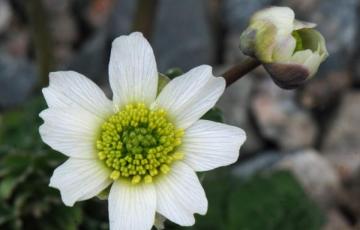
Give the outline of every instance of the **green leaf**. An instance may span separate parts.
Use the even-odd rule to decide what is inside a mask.
[[[183,70],[180,68],[174,67],[176,68],[171,68],[166,71],[165,75],[169,77],[171,79],[173,79],[183,74]]]
[[[209,120],[217,122],[223,122],[223,116],[222,111],[218,108],[213,108],[207,112],[201,119]]]

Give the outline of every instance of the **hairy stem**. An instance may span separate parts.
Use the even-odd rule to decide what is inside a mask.
[[[40,82],[40,87],[44,86],[48,84],[48,74],[54,63],[52,52],[51,38],[47,23],[45,10],[43,5],[40,0],[28,0],[24,2],[26,2],[27,14],[30,22],[30,26],[31,30],[33,43],[35,48],[35,52],[39,73],[40,79],[39,84]]]
[[[158,4],[158,0],[138,0],[137,7],[133,24],[133,31],[139,31],[143,33],[144,37],[148,39],[149,40],[151,40],[151,37],[156,14],[156,9]]]
[[[260,62],[252,58],[247,58],[242,62],[232,67],[228,70],[222,75],[224,77],[226,81],[226,85],[227,87],[229,86],[236,81],[244,76],[249,72],[256,68],[257,67],[261,64]]]

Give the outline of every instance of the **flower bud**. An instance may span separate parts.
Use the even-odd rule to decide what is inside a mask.
[[[244,54],[255,58],[261,62],[272,77],[276,84],[283,88],[294,88],[300,85],[315,75],[319,67],[320,63],[324,61],[328,55],[323,36],[313,28],[317,25],[312,23],[304,22],[295,19],[294,11],[287,7],[270,7],[255,13],[250,20],[249,26],[242,34],[240,38],[240,48]]]

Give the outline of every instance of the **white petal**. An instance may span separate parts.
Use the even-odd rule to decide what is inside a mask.
[[[61,71],[59,72],[54,72],[50,73],[50,82],[49,87],[43,89],[43,93],[47,103],[50,108],[75,107],[81,108],[90,112],[102,118],[106,118],[113,110],[111,101],[107,98],[102,90],[93,82],[89,79],[82,75],[76,72],[70,71]]]
[[[100,126],[103,121],[99,118],[91,113],[81,109],[69,108],[50,108],[40,112],[40,117],[44,120],[44,124],[40,126],[39,131],[43,141],[55,150],[61,152],[66,155],[77,158],[96,158],[95,147],[96,138],[100,128]]]
[[[314,53],[305,61],[304,65],[308,68],[310,73],[309,77],[311,77],[315,75],[318,70],[319,67],[322,61],[321,59],[322,59],[318,53]]]
[[[208,202],[204,191],[194,170],[192,169],[184,163],[180,162],[175,162],[171,167],[171,171],[166,175],[156,181],[157,203],[157,212],[158,212],[173,222],[183,226],[192,226],[195,222],[194,213],[198,213],[202,215],[206,214],[208,206]]]
[[[304,68],[308,69],[309,73],[309,77],[312,77],[317,71],[322,61],[322,57],[316,52],[312,52],[312,51],[308,49],[306,50],[299,51],[294,54],[290,60],[291,63],[294,63],[302,65]]]
[[[244,142],[246,138],[245,132],[241,128],[215,122],[204,120],[200,120],[187,129],[183,138],[183,143],[179,150],[185,154],[184,161],[196,171],[205,171],[234,163],[238,159],[240,147]]]
[[[273,55],[272,60],[277,62],[281,62],[289,60],[293,54],[296,47],[296,41],[294,37],[290,35],[289,36],[279,37],[278,36],[278,40],[275,45],[273,51]]]
[[[121,36],[113,41],[109,66],[110,84],[113,91],[113,98],[115,106],[118,108],[129,103],[139,102],[143,102],[148,105],[154,101],[157,93],[158,75],[156,63],[153,51],[150,45],[140,32],[136,32],[126,36]]]
[[[307,50],[303,50],[295,52],[294,54],[289,61],[291,63],[301,64],[301,65],[305,63],[307,59],[308,60],[313,54],[313,52],[309,49],[305,49]]]
[[[69,158],[68,160],[57,168],[55,170],[52,177],[51,177],[49,186],[59,189],[60,191],[63,202],[68,206],[72,206],[76,201],[80,201],[84,200],[89,199],[97,195],[107,187],[111,182],[109,178],[109,173],[104,166],[101,165],[101,163],[95,160]]]
[[[298,30],[306,28],[312,28],[316,27],[316,24],[311,22],[309,22],[298,20],[295,19],[294,22],[294,28],[292,29],[297,30]]]
[[[112,186],[109,196],[109,208],[110,230],[150,230],[153,225],[155,220],[156,200],[156,193],[154,185],[150,184],[151,185],[146,184],[132,185],[127,182],[117,181]]]
[[[258,20],[263,20],[267,21],[271,23],[277,27],[280,34],[290,34],[292,31],[294,27],[294,21],[295,15],[292,9],[288,7],[279,7],[273,6],[275,7],[269,7],[259,11],[255,13],[251,20],[250,24]]]
[[[215,105],[215,104],[224,91],[225,87],[225,80],[221,77],[214,77],[212,73],[212,68],[206,65],[202,65],[193,69],[181,76],[180,76],[169,82],[161,92],[152,107],[159,107],[163,108],[168,112],[171,119],[175,122],[177,126],[185,129],[196,121]]]

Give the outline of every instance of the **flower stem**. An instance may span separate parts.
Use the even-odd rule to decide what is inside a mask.
[[[261,64],[259,61],[252,58],[247,58],[242,62],[232,67],[228,70],[222,75],[225,79],[226,80],[226,84],[227,88],[229,86],[236,81],[244,76],[249,72],[256,68],[257,67]]]
[[[158,0],[139,0],[138,3],[133,24],[133,31],[139,31],[143,33],[144,37],[148,39],[149,40],[151,40],[151,37],[153,29],[156,13],[157,6],[158,4]]]
[[[48,85],[48,75],[54,63],[52,48],[52,38],[49,31],[48,26],[48,22],[46,13],[44,8],[43,1],[37,0],[27,0],[26,3],[27,15],[29,19],[30,23],[30,28],[32,35],[33,40],[33,44],[35,48],[35,54],[36,56],[40,80],[39,83],[41,87]]]

